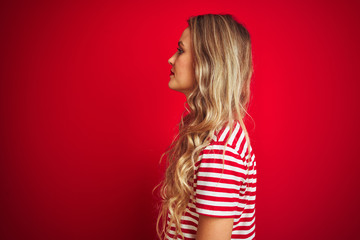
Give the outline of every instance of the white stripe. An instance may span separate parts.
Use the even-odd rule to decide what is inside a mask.
[[[243,211],[223,211],[209,210],[200,208],[196,208],[197,213],[201,213],[210,215],[223,216],[229,216],[234,215],[236,216],[241,215],[243,217],[251,217],[252,213],[243,213]],[[234,232],[236,232],[235,230]]]
[[[237,122],[236,121],[236,125],[235,129],[234,129],[232,134],[229,140],[228,144],[231,145],[233,144],[234,139],[238,132],[240,128],[240,124]]]
[[[248,206],[248,205],[243,203],[237,202],[237,205],[234,206],[237,206],[242,209],[253,209],[246,206]],[[195,204],[190,204],[188,205],[195,209],[197,208]],[[214,204],[205,204],[208,205],[217,206],[218,204],[216,203]],[[239,210],[237,215],[241,215],[242,211],[241,213]],[[197,215],[198,217],[198,213],[196,213]],[[205,199],[204,201],[206,201]]]
[[[238,152],[240,148],[240,146],[242,142],[245,137],[244,131],[243,130],[238,140],[236,145],[235,150],[236,151]]]
[[[200,194],[202,195],[216,197],[220,197],[231,198],[239,196],[239,194],[235,193],[218,192],[212,191],[208,191],[204,190],[196,189],[196,194]]]
[[[256,179],[257,181],[256,177],[251,177],[253,178],[248,178],[247,177],[246,182],[251,183],[256,183]],[[248,184],[243,184],[246,185]]]
[[[209,210],[205,209],[197,208],[197,212],[201,214],[202,212],[202,214],[206,214],[214,216],[231,216],[236,214],[235,211],[223,211]]]
[[[206,150],[224,150],[225,147],[225,151],[229,151],[233,153],[234,154],[238,154],[238,152],[236,150],[231,147],[227,145],[228,146],[222,145],[209,145],[203,149]]]
[[[249,169],[248,172],[249,175],[256,175],[256,171],[258,170],[251,168],[253,169]],[[246,171],[247,170],[243,170],[245,174]]]
[[[194,230],[196,231],[197,229],[197,227],[192,225],[186,224],[181,224],[181,228],[185,229]],[[172,223],[171,226],[174,227],[175,227],[175,223]],[[167,222],[169,226],[170,221],[167,221]]]
[[[253,235],[246,239],[244,240],[251,240],[255,239],[255,235],[256,233],[254,230]],[[255,225],[254,224],[254,226],[255,226]]]
[[[217,187],[227,189],[233,189],[239,191],[240,189],[240,185],[231,184],[225,183],[216,182],[206,181],[197,181],[197,186],[202,186]]]
[[[240,155],[243,159],[245,154],[245,153],[247,149],[248,142],[246,140],[245,142],[242,153]]]
[[[244,198],[248,200],[255,201],[256,200],[256,196],[245,195]],[[251,206],[251,204],[246,204],[249,206]],[[252,205],[254,205],[253,203]]]
[[[199,156],[198,161],[202,159],[215,159],[222,160],[224,157],[224,160],[227,160],[233,162],[242,166],[246,166],[244,161],[242,159],[233,157],[233,156],[228,155],[225,153],[224,155],[222,154],[204,153],[203,154]],[[225,164],[226,166],[226,163]]]
[[[246,192],[256,192],[256,187],[249,187],[243,186],[246,187]]]
[[[251,168],[249,169],[254,170],[255,167],[253,166],[255,166],[254,163],[255,165],[254,161],[250,161],[250,163],[247,163],[247,168]]]
[[[195,219],[189,216],[187,216],[183,215],[181,218],[181,219],[193,222],[194,223],[197,225],[198,223],[199,222]],[[187,207],[187,211],[185,211],[191,214],[192,213]]]
[[[248,195],[250,195],[245,193],[256,193],[256,187],[248,187],[245,185],[244,184],[240,190],[240,193],[244,195],[244,194]]]
[[[224,179],[233,180],[240,182],[241,180],[241,182],[245,182],[245,179],[241,177],[238,177],[234,175],[231,175],[223,174],[222,178]],[[210,177],[214,177],[215,178],[219,177],[219,173],[207,172],[198,172],[198,176]]]
[[[245,235],[250,233],[254,231],[255,228],[255,224],[253,227],[248,230],[235,230],[231,233],[234,234],[240,234]],[[250,223],[248,226],[251,225]]]
[[[234,227],[243,226],[249,226],[255,222],[255,218],[252,218],[254,219],[249,222],[247,222],[241,221],[236,224],[236,226],[234,223]],[[239,221],[242,217],[239,219],[239,218],[235,220]],[[239,231],[238,229],[237,231]]]
[[[237,201],[235,202],[223,202],[207,200],[201,199],[197,199],[197,203],[198,203],[210,206],[219,206],[234,207],[238,206],[239,203]]]
[[[188,208],[188,212],[193,216],[195,217],[193,218],[198,218],[199,217],[197,213],[192,211],[189,209]],[[188,206],[188,207],[193,208],[195,208],[196,207],[194,203],[195,201],[195,199],[193,203],[190,203],[189,201]],[[193,220],[196,222],[197,222],[195,219]]]
[[[256,212],[251,212],[253,213],[244,213],[242,214],[242,218],[253,218],[255,213]]]
[[[234,219],[237,221],[238,221],[245,216],[251,218],[255,213],[255,204],[250,204],[242,203],[238,202],[239,205],[237,206],[241,209],[244,209],[241,211],[237,211],[239,210],[232,211],[234,212],[236,216],[240,216],[241,217]],[[189,203],[189,207],[190,207],[196,210],[201,208],[197,208],[195,204],[191,203]],[[253,213],[244,213],[242,212],[246,209],[254,210]],[[198,217],[199,217],[199,215],[196,211],[194,214]]]
[[[209,191],[197,189],[196,192],[196,194],[200,194],[201,195],[214,197],[231,198],[238,198],[239,200],[244,199],[255,201],[256,200],[256,196],[251,196],[247,194],[243,196],[240,196],[239,193],[229,193],[221,192]],[[217,201],[205,200],[198,198],[197,197],[196,202],[202,201],[206,201],[213,202],[213,204],[208,204],[211,205],[216,206],[216,205],[221,203]],[[238,200],[237,204],[240,204]],[[248,204],[249,206],[252,204]]]
[[[246,204],[245,209],[254,210],[253,213],[247,213],[248,215],[246,216],[252,217],[253,217],[253,216],[255,213],[256,208],[255,207],[255,203],[253,204]]]
[[[220,163],[210,163],[202,162],[197,166],[196,170],[199,170],[197,174],[197,176],[211,177],[219,178],[220,177],[226,179],[234,180],[240,182],[240,181],[244,182],[244,178],[237,176],[233,174],[229,174],[221,172],[221,173],[210,172],[204,171],[202,171],[198,168],[209,168],[218,169],[222,171],[224,167],[224,169],[233,171],[241,173],[245,175],[247,174],[249,175],[253,175],[253,177],[248,178],[251,179],[256,178],[257,171],[255,168],[256,162],[248,163],[248,167],[251,169],[245,169],[238,167],[233,166]],[[230,156],[225,155],[225,159],[231,161],[234,159]],[[206,159],[213,159],[211,158],[203,158]],[[249,167],[253,166],[253,168]]]
[[[248,183],[256,183],[257,181],[257,179],[255,178],[248,178]]]
[[[212,138],[214,141],[217,141],[217,138],[215,134]]]
[[[201,162],[200,165],[202,167],[209,168],[213,168],[222,170],[223,168],[225,169],[234,171],[239,172],[245,172],[245,170],[239,167],[229,165],[225,163],[226,164],[220,163],[207,163],[204,161],[205,162]],[[204,158],[204,160],[210,159],[214,159],[212,158]],[[232,161],[230,159],[226,159],[225,157],[225,160],[229,160]]]
[[[195,236],[194,234],[187,233],[183,233],[184,237],[191,238],[193,238],[194,240]],[[174,235],[175,235],[175,231],[171,230],[169,230],[169,233],[173,234]],[[177,239],[181,239],[181,236],[177,238]]]
[[[199,169],[198,174],[202,173],[201,176],[208,176],[207,173],[216,174],[212,176],[219,178],[222,178],[222,176],[233,176],[240,177],[235,174],[231,173],[225,173],[225,170],[228,170],[237,172],[241,174],[246,175],[246,169],[244,169],[227,165],[225,163],[224,167],[223,165],[222,163],[216,164],[218,163],[207,163],[203,162],[205,163],[200,163],[200,164],[199,168],[211,168],[221,170],[221,172],[216,172],[216,173],[208,171],[204,171],[200,169]],[[249,170],[249,172],[251,171],[253,170]],[[223,167],[224,168],[224,172],[223,169]]]
[[[230,128],[228,125],[223,132],[219,139],[219,141],[223,141],[224,140],[226,135],[228,132]]]

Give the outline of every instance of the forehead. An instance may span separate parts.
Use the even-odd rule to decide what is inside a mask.
[[[185,46],[185,47],[190,45],[190,29],[188,26],[183,32],[181,36],[179,41],[181,41]]]

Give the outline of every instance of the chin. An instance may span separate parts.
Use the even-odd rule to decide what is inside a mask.
[[[173,90],[177,90],[176,83],[172,80],[170,80],[168,84],[169,88]]]

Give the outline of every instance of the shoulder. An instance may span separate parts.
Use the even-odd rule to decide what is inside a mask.
[[[247,148],[249,144],[247,140],[246,141],[245,133],[242,128],[239,120],[236,120],[233,125],[233,129],[231,133],[230,132],[230,126],[226,126],[219,130],[215,132],[215,134],[213,140],[210,144],[209,146],[210,148],[212,145],[223,146],[223,149],[226,143],[226,147],[237,153],[242,157],[245,157],[245,154],[247,154]],[[227,143],[226,142],[229,137],[229,139]],[[250,148],[251,150],[251,145]]]
[[[201,163],[214,164],[222,164],[225,159],[225,165],[244,168],[245,167],[248,151],[248,143],[245,137],[245,133],[242,129],[239,121],[235,121],[233,126],[233,130],[230,134],[230,128],[231,127],[227,126],[215,132],[213,139],[207,147],[206,147],[200,152],[198,161],[196,162],[195,166],[197,166]],[[250,145],[250,153],[255,157],[252,151]],[[227,138],[229,138],[228,142],[226,144]]]

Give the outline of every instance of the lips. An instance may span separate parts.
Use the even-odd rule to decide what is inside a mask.
[[[174,75],[174,74],[170,69],[170,75]]]

